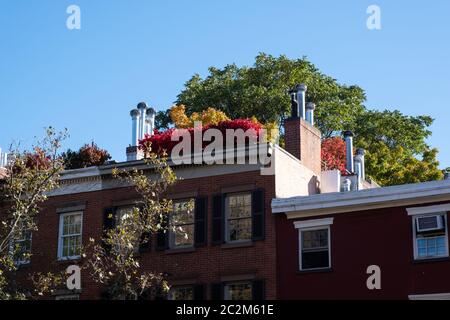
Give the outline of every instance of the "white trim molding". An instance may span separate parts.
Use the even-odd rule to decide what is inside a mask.
[[[335,218],[326,218],[324,219],[320,219],[301,221],[295,221],[294,223],[294,227],[297,229],[301,229],[317,227],[328,226],[333,224],[333,219]]]
[[[411,300],[450,300],[450,293],[436,293],[434,294],[424,294],[408,295],[408,299]]]
[[[428,214],[439,213],[445,213],[449,211],[450,211],[450,204],[441,204],[443,205],[438,205],[426,206],[416,207],[406,208],[407,211],[409,216],[418,215]]]

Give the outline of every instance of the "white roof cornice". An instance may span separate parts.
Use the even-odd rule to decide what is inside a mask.
[[[272,213],[285,213],[289,219],[303,217],[324,215],[328,214],[358,211],[389,207],[427,203],[439,201],[450,201],[450,180],[435,181],[419,183],[354,191],[318,194],[315,195],[272,200]]]

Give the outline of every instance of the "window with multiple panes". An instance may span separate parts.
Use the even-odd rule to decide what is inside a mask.
[[[326,269],[331,268],[331,250],[330,227],[333,222],[333,218],[326,218],[324,219],[320,219],[300,221],[294,222],[295,228],[298,229],[299,235],[299,269],[302,271]]]
[[[72,212],[70,213],[65,213],[60,215],[59,235],[58,258],[61,259],[74,259],[79,258],[81,249],[82,241],[82,212]]]
[[[228,283],[224,285],[224,296],[225,300],[252,300],[252,282],[237,282],[235,283]]]
[[[180,286],[178,287],[174,287],[170,289],[169,294],[169,300],[194,300],[194,286]]]
[[[329,254],[329,228],[328,227],[324,228],[311,230],[301,230],[301,270],[308,270],[313,269],[328,268],[330,267]]]
[[[444,257],[448,257],[448,245],[447,222],[447,218],[445,213],[435,213],[437,214],[421,215],[417,215],[413,217],[414,241],[414,253],[415,259],[426,259]]]
[[[10,247],[10,251],[12,255],[15,264],[19,265],[22,264],[26,264],[30,262],[31,246],[32,232],[21,223],[19,223],[18,228],[19,232],[18,233],[11,242]]]
[[[239,194],[230,194],[226,196],[225,201],[226,225],[226,240],[227,242],[252,240],[252,193],[241,193]]]
[[[178,200],[173,202],[173,211],[170,218],[170,230],[169,239],[171,248],[190,247],[194,245],[194,228],[195,222],[194,203],[193,199],[189,199],[185,200]]]

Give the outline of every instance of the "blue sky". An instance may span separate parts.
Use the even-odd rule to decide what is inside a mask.
[[[449,0],[415,1],[348,0],[344,1],[304,1],[226,0],[165,1],[139,0],[4,1],[0,1],[0,147],[6,148],[11,141],[19,139],[26,145],[37,135],[42,135],[44,126],[67,127],[71,136],[65,146],[74,149],[93,140],[110,151],[115,160],[124,160],[131,133],[129,111],[141,100],[162,111],[171,105],[187,80],[195,73],[205,75],[209,66],[221,67],[232,62],[249,66],[258,52],[284,54],[292,58],[306,56],[323,72],[346,84],[356,84],[367,90],[367,107],[381,109],[398,109],[409,115],[428,114],[435,118],[429,143],[440,150],[439,159],[443,168],[450,166],[450,149],[447,144],[450,94],[450,27],[448,23],[450,4]],[[371,31],[366,28],[366,8],[374,3],[381,8],[382,30]],[[66,25],[66,7],[76,3],[81,9],[81,30],[67,30]]]

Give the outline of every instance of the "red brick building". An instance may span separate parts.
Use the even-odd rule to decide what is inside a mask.
[[[289,120],[286,127],[287,147],[294,155],[275,145],[270,145],[266,152],[270,160],[268,164],[253,164],[245,159],[246,155],[238,152],[234,155],[235,164],[192,164],[172,165],[179,180],[170,191],[169,196],[181,211],[185,202],[193,199],[195,203],[194,214],[186,218],[184,227],[190,235],[187,240],[179,238],[176,234],[168,233],[155,235],[148,246],[139,248],[140,264],[144,269],[167,274],[172,289],[169,298],[221,299],[277,299],[277,262],[275,218],[271,210],[271,200],[276,198],[317,193],[320,176],[320,132],[301,116]],[[127,162],[65,171],[62,176],[60,188],[53,191],[39,216],[38,229],[32,236],[30,261],[23,261],[20,268],[25,272],[44,271],[64,268],[79,261],[78,246],[88,243],[90,238],[99,239],[106,224],[103,217],[110,214],[118,215],[136,202],[137,197],[132,188],[111,176],[112,169],[147,169],[136,146],[139,139],[152,130],[154,111],[141,102],[136,110],[132,110],[132,144],[127,149]],[[61,291],[56,294],[58,299],[69,298],[92,299],[101,297],[102,289],[91,280],[88,275],[82,273],[82,289],[77,293]],[[249,145],[246,149],[247,155],[253,147]]]
[[[442,294],[434,297],[448,297],[450,286],[444,271],[450,266],[448,260],[447,205],[450,201],[450,180],[385,188],[381,188],[364,177],[364,150],[357,150],[354,157],[351,132],[345,132],[347,151],[347,172],[343,176],[338,170],[321,171],[321,134],[314,126],[313,104],[305,104],[306,86],[299,85],[291,95],[293,116],[285,122],[285,149],[271,144],[265,153],[270,163],[251,163],[247,156],[253,146],[248,146],[243,154],[236,151],[233,164],[171,164],[180,179],[167,195],[174,201],[177,214],[184,214],[183,227],[190,235],[187,240],[171,232],[154,235],[149,245],[139,248],[140,263],[144,269],[167,274],[171,286],[170,299],[252,299],[421,298],[423,294]],[[21,261],[21,268],[24,273],[62,269],[79,261],[78,246],[88,243],[89,238],[99,239],[105,227],[110,227],[104,216],[118,216],[137,201],[137,196],[131,187],[111,176],[113,168],[128,169],[135,168],[148,170],[136,145],[145,133],[153,132],[154,111],[141,102],[132,113],[132,143],[127,149],[127,162],[67,171],[62,175],[60,188],[52,192],[39,217],[38,231],[27,239],[17,239],[30,247],[32,255],[30,261]],[[102,289],[92,281],[88,275],[82,273],[81,290],[76,292],[58,291],[55,298],[96,299],[102,297]],[[186,202],[193,199],[195,203],[194,214],[188,215],[184,209]],[[378,279],[368,281],[368,270],[381,279],[381,288]]]

